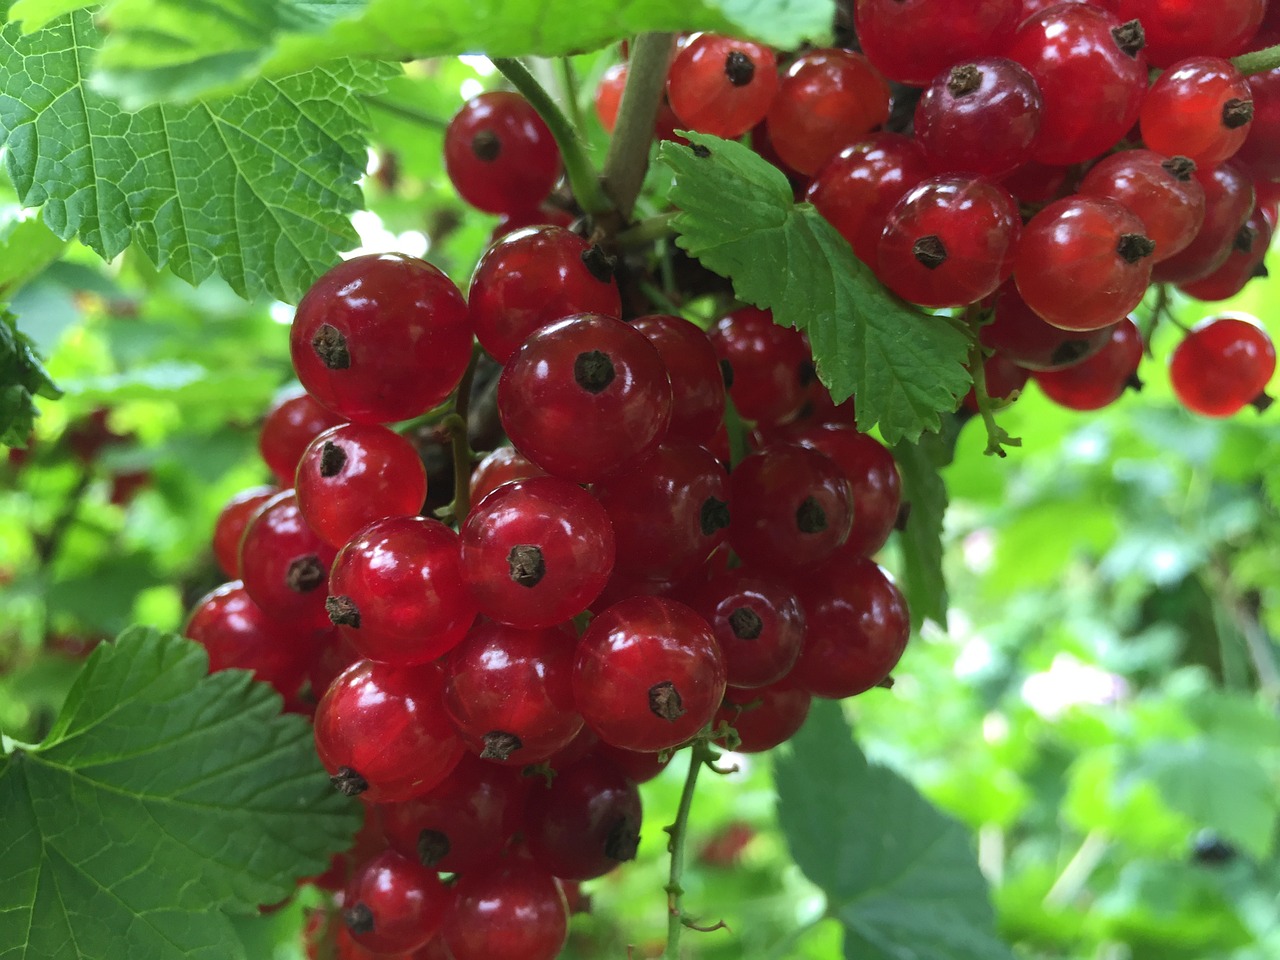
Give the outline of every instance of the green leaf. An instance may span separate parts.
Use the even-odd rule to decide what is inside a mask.
[[[34,420],[39,414],[34,402],[36,395],[52,399],[60,398],[61,392],[48,375],[35,352],[28,338],[17,330],[15,319],[8,311],[0,309],[0,443],[24,448],[32,429]]]
[[[891,295],[854,255],[846,240],[808,203],[794,204],[790,185],[782,173],[744,145],[692,132],[688,138],[711,154],[699,157],[690,147],[664,141],[658,155],[676,174],[670,200],[682,211],[674,220],[679,245],[715,273],[730,278],[739,299],[772,310],[776,322],[805,331],[809,336],[819,376],[837,403],[855,396],[859,429],[867,432],[875,423],[890,444],[941,428],[940,412],[954,410],[971,381],[965,366],[969,338],[942,318],[922,314]]]
[[[939,434],[924,435],[917,444],[899,443],[892,450],[902,481],[904,504],[910,504],[907,522],[899,537],[902,559],[903,588],[910,608],[913,626],[918,627],[926,618],[945,626],[948,599],[943,567],[942,531],[949,496],[940,471],[953,460],[960,423],[954,418],[948,418]]]
[[[15,292],[59,257],[66,245],[65,241],[55,236],[38,217],[30,216],[19,207],[10,207],[0,211],[0,299],[12,299]]]
[[[930,805],[908,782],[886,768],[870,765],[856,745],[838,704],[815,699],[808,721],[775,763],[781,825],[797,864],[828,896],[828,912],[845,926],[845,956],[862,960],[1003,960],[1013,955],[995,936],[993,911],[965,828]]]
[[[332,791],[316,756],[308,723],[297,715],[280,715],[280,696],[242,671],[223,671],[207,677],[207,657],[197,643],[138,627],[96,650],[76,681],[46,741],[37,747],[14,746],[0,764],[0,817],[6,825],[0,851],[8,879],[0,889],[0,959],[87,960],[126,955],[133,960],[221,960],[243,956],[223,911],[243,913],[282,899],[293,890],[297,876],[319,872],[350,840],[360,818],[348,802]]]
[[[255,83],[238,96],[180,106],[151,107],[131,113],[85,84],[103,39],[90,14],[79,10],[24,36],[12,22],[0,32],[0,140],[5,149],[5,164],[23,205],[40,207],[47,227],[62,240],[77,237],[108,260],[135,241],[157,266],[166,266],[193,285],[217,271],[243,297],[264,293],[295,302],[312,281],[358,241],[347,215],[362,204],[357,182],[366,165],[364,95],[378,91],[392,68],[378,63],[339,61],[314,71]]]

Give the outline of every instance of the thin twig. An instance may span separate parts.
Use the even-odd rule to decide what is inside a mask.
[[[603,182],[605,190],[623,220],[629,219],[642,186],[648,166],[649,150],[654,135],[654,126],[675,40],[674,33],[641,33],[632,44],[626,83],[620,103],[618,116],[604,165]]]
[[[698,776],[704,764],[712,763],[718,757],[704,738],[698,738],[690,749],[689,767],[681,795],[675,822],[664,829],[669,835],[670,866],[668,883],[665,889],[668,896],[668,935],[666,947],[662,956],[666,960],[676,960],[679,956],[679,941],[688,919],[683,912],[682,897],[684,892],[681,882],[684,870],[688,823]]]

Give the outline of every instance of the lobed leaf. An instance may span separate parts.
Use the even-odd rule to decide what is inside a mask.
[[[0,308],[0,444],[24,447],[33,427],[34,420],[39,414],[33,401],[37,395],[52,399],[60,397],[62,392],[53,382],[41,363],[29,339],[17,329],[15,318],[7,311]]]
[[[948,494],[941,472],[953,459],[959,424],[955,418],[947,418],[940,433],[922,436],[917,444],[899,442],[892,450],[902,481],[904,504],[909,504],[909,512],[905,526],[899,537],[902,559],[903,590],[908,602],[913,624],[917,629],[925,618],[945,626],[948,600],[943,564],[943,524],[948,502]]]

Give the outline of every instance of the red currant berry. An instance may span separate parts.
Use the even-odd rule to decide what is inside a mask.
[[[1111,327],[1103,327],[1093,331],[1069,331],[1047,323],[1028,307],[1018,292],[1015,284],[1008,282],[998,292],[992,321],[980,328],[980,340],[984,346],[996,351],[1009,361],[1029,370],[1054,370],[1068,368],[1100,350],[1110,337]],[[861,524],[861,513],[855,503],[856,524]]]
[[[1210,318],[1197,325],[1177,346],[1170,361],[1170,379],[1177,398],[1192,412],[1211,417],[1229,417],[1250,403],[1265,402],[1263,392],[1275,369],[1276,351],[1270,338],[1254,318],[1239,314],[1225,314]]]
[[[1204,301],[1220,301],[1236,296],[1251,279],[1267,277],[1264,259],[1270,247],[1273,231],[1273,216],[1266,211],[1258,208],[1238,233],[1233,247],[1226,260],[1212,273],[1196,282],[1182,285],[1180,289],[1188,295]]]
[[[639,752],[615,747],[601,742],[594,747],[593,754],[605,759],[623,773],[628,779],[637,784],[642,784],[653,779],[666,768],[670,761],[672,754],[664,751],[652,752]]]
[[[598,85],[594,101],[597,117],[606,133],[613,133],[628,72],[628,64],[624,62],[610,66],[602,76]],[[682,143],[688,142],[683,138],[679,137],[673,131],[682,126],[672,110],[664,89],[655,121],[654,138],[658,140],[672,140]]]
[[[681,48],[672,62],[667,79],[667,95],[673,111],[683,124],[697,131],[731,139],[740,137],[763,119],[768,111],[778,88],[776,58],[769,48],[751,42],[708,33],[697,35]]]
[[[465,201],[478,209],[497,214],[517,214],[538,206],[554,186],[560,174],[561,160],[559,150],[547,126],[531,105],[519,93],[495,91],[481,94],[469,100],[451,120],[445,132],[444,154],[446,171],[455,188]]]
[[[1184,156],[1167,157],[1147,150],[1123,150],[1099,161],[1081,181],[1077,192],[1086,195],[1108,197],[1124,205],[1143,222],[1146,234],[1156,245],[1150,261],[1157,264],[1180,252],[1192,241],[1204,222],[1205,210],[1205,190],[1195,175],[1196,163]]]
[[[1185,0],[1117,0],[1114,11],[1123,20],[1139,19],[1142,23],[1147,41],[1146,53],[1153,66],[1167,68],[1186,58],[1198,55],[1229,57],[1239,53],[1261,25],[1266,7],[1266,0],[1221,0],[1212,4],[1189,2]]]
[[[545,471],[531,462],[512,446],[498,448],[485,456],[475,468],[472,474],[470,484],[470,502],[475,505],[490,492],[504,483],[546,475]]]
[[[386,851],[356,870],[344,893],[342,916],[345,926],[355,941],[370,950],[381,954],[414,950],[425,945],[439,930],[451,897],[435,873],[394,851]]]
[[[803,611],[794,592],[779,582],[739,570],[735,570],[714,578],[699,589],[690,599],[691,605],[711,625],[725,660],[727,683],[730,687],[755,688],[777,682],[790,671],[799,655],[804,640],[805,624]]]
[[[705,331],[685,319],[669,315],[645,315],[630,321],[630,325],[644,335],[659,353],[668,371],[673,391],[673,412],[667,436],[672,441],[685,440],[704,445],[712,440],[723,421],[726,391],[723,374],[716,351]]]
[[[728,690],[723,705],[716,715],[715,726],[726,723],[734,728],[740,741],[735,750],[740,753],[760,753],[771,749],[790,739],[804,724],[811,705],[812,695],[789,679],[762,688],[747,690]]]
[[[1155,80],[1143,101],[1139,119],[1142,138],[1148,148],[1159,153],[1185,155],[1201,166],[1212,167],[1236,153],[1248,134],[1253,115],[1252,97],[1247,83],[1230,61],[1214,57],[1196,56],[1176,63]]]
[[[1018,4],[1004,0],[968,0],[958,3],[953,0],[856,0],[854,7],[854,25],[863,51],[888,78],[914,86],[926,86],[935,75],[962,60],[998,53],[1009,41],[1018,22]]]
[[[720,359],[729,393],[739,414],[745,419],[770,424],[784,422],[797,414],[806,400],[808,385],[817,378],[809,348],[800,332],[775,324],[771,312],[753,307],[744,307],[718,320],[710,335],[712,344]]]
[[[1202,225],[1188,245],[1177,254],[1156,264],[1152,272],[1152,279],[1159,282],[1192,283],[1207,276],[1220,267],[1230,254],[1243,227],[1255,208],[1256,196],[1251,179],[1229,160],[1210,170],[1197,170],[1195,176],[1205,193],[1205,215]]]
[[[490,235],[489,242],[491,246],[514,232],[530,228],[545,227],[569,228],[572,224],[575,218],[566,210],[545,205],[523,214],[503,214]]]
[[[274,474],[281,487],[293,487],[297,465],[303,452],[312,439],[325,430],[345,422],[343,418],[328,410],[299,386],[281,391],[274,400],[265,417],[259,437],[259,449],[262,457]]]
[[[237,579],[240,574],[239,552],[240,544],[247,523],[262,505],[278,493],[279,489],[273,486],[257,486],[239,492],[224,506],[216,521],[212,541],[212,547],[217,563],[226,575]]]
[[[457,884],[454,901],[444,920],[442,937],[452,960],[555,960],[567,939],[568,910],[565,897],[557,881],[547,872],[523,858],[513,858],[498,863],[489,869],[463,875]]]
[[[584,880],[604,875],[622,863],[635,858],[640,836],[642,817],[641,799],[635,783],[601,756],[590,757],[559,771],[549,784],[533,783],[525,810],[523,833],[534,860],[539,866],[560,879]]]
[[[1036,374],[1036,380],[1047,397],[1060,406],[1079,411],[1097,410],[1109,405],[1121,396],[1126,388],[1140,386],[1136,373],[1143,354],[1144,346],[1140,333],[1131,319],[1126,318],[1112,328],[1109,340],[1100,351],[1067,369],[1056,371],[1046,371]]]
[[[324,606],[326,593],[324,588],[335,553],[306,523],[298,506],[295,492],[291,489],[279,493],[264,503],[247,524],[241,540],[239,562],[246,590],[258,605],[271,616],[304,627],[327,627],[328,621]]]
[[[1252,124],[1244,143],[1232,159],[1257,180],[1280,181],[1280,68],[1247,77],[1254,112]]]

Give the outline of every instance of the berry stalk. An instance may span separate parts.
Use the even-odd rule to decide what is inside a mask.
[[[1004,445],[1021,446],[1021,439],[1012,437],[995,422],[992,400],[988,393],[984,366],[985,354],[979,335],[979,329],[981,324],[981,313],[971,308],[965,312],[971,336],[969,364],[973,379],[973,392],[988,435],[988,441],[984,454],[1005,457]]]
[[[648,165],[649,150],[660,100],[665,83],[675,38],[674,34],[653,32],[639,35],[632,46],[627,79],[604,167],[603,180],[604,189],[623,219],[629,218],[642,185]]]
[[[684,871],[688,823],[698,777],[704,764],[710,764],[717,758],[705,739],[699,737],[690,748],[690,762],[674,823],[664,828],[669,835],[670,866],[668,883],[665,888],[668,896],[668,938],[662,960],[678,960],[680,954],[679,943],[684,927],[690,923],[683,910],[682,899],[684,891],[681,882]]]
[[[1265,72],[1280,67],[1280,43],[1260,50],[1253,51],[1231,58],[1231,62],[1243,76],[1247,76]]]

